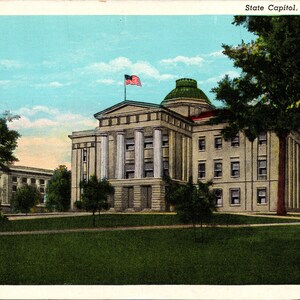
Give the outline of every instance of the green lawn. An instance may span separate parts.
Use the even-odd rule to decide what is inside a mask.
[[[289,226],[250,228],[205,228],[205,242],[201,243],[194,242],[192,229],[170,229],[98,232],[23,236],[0,236],[0,284],[98,284],[206,284],[215,285],[274,284],[300,284],[300,278],[300,225]]]
[[[92,216],[80,216],[76,217],[64,217],[56,218],[34,219],[11,221],[4,223],[0,223],[0,231],[21,231],[38,230],[84,228],[88,228],[92,227]],[[175,214],[103,214],[105,215],[96,216],[96,227],[109,227],[132,226],[170,225],[175,224],[181,224]],[[291,219],[260,217],[256,217],[228,214],[214,214],[212,223],[215,224],[253,224],[270,223],[293,222],[299,222],[299,219]]]

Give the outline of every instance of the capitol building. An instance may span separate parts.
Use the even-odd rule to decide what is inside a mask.
[[[107,178],[115,189],[115,193],[109,200],[113,211],[170,211],[170,204],[165,201],[166,182],[162,179],[167,175],[180,183],[186,183],[191,176],[194,183],[212,180],[217,199],[218,211],[243,212],[275,212],[277,203],[278,166],[279,141],[274,133],[268,132],[261,135],[252,143],[241,133],[226,142],[221,134],[222,124],[210,125],[206,123],[214,114],[215,109],[203,91],[197,87],[197,82],[192,79],[184,78],[176,81],[176,87],[163,99],[162,104],[125,100],[93,115],[99,121],[96,129],[74,132],[69,136],[72,142],[72,188],[71,207],[74,208],[74,202],[81,199],[80,182],[95,174],[99,178]],[[286,205],[288,210],[300,210],[300,132],[293,132],[287,139]]]

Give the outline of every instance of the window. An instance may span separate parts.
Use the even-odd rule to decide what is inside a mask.
[[[213,191],[215,195],[216,199],[216,206],[222,206],[223,204],[223,190],[221,189],[214,189]]]
[[[44,193],[45,191],[44,187],[40,187],[40,193]]]
[[[135,168],[134,164],[126,164],[125,167],[125,178],[127,179],[134,178],[134,166]]]
[[[239,177],[240,175],[240,162],[231,162],[231,177]]]
[[[143,177],[152,177],[154,176],[153,169],[153,163],[151,162],[147,162],[149,163],[145,163],[145,173],[144,171],[145,176]]]
[[[87,149],[83,149],[83,162],[87,162]]]
[[[222,176],[222,162],[216,161],[214,164],[214,177],[217,178],[223,177]]]
[[[198,143],[198,147],[199,151],[205,151],[205,139],[206,138],[203,137],[199,138]]]
[[[267,175],[267,160],[265,159],[262,159],[258,160],[258,176],[261,177],[266,177]]]
[[[222,138],[220,137],[215,137],[215,149],[221,149],[222,147]]]
[[[145,137],[144,144],[144,148],[153,148],[153,137]]]
[[[15,183],[17,182],[17,177],[15,176],[12,177],[12,182],[16,182]]]
[[[164,161],[163,164],[163,175],[165,176],[169,176],[169,162],[168,161]]]
[[[198,178],[201,179],[205,178],[206,174],[206,166],[205,162],[200,162],[198,165]]]
[[[25,178],[22,178],[22,183],[27,183],[27,178],[23,177]]]
[[[230,189],[230,203],[233,205],[239,205],[240,203],[240,189]]]
[[[35,184],[36,183],[36,179],[35,178],[31,178],[31,184]]]
[[[44,185],[45,184],[45,180],[44,179],[40,179],[40,181],[39,179],[40,185]]]
[[[258,188],[257,191],[257,203],[260,204],[266,204],[267,202],[266,193],[267,195],[266,190],[266,188]]]
[[[267,144],[267,134],[265,133],[263,133],[258,136],[258,141],[259,145]]]
[[[231,146],[234,147],[238,147],[239,145],[239,135],[235,135],[237,136],[231,138]]]
[[[126,149],[127,150],[134,150],[134,139],[133,138],[131,139],[127,139],[126,142],[126,147],[125,145]]]
[[[168,135],[163,135],[162,146],[169,146],[169,140]]]
[[[17,186],[15,185],[12,186],[12,191],[15,192],[17,191]]]

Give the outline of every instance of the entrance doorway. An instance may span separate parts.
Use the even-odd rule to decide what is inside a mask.
[[[150,209],[151,209],[152,205],[152,187],[150,186],[143,186],[141,187],[142,191],[141,189],[142,197],[142,202],[144,207]]]
[[[124,187],[123,190],[123,196],[125,207],[125,209],[129,208],[133,208],[134,206],[134,200],[133,187]]]

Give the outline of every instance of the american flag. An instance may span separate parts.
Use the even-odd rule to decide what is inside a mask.
[[[134,75],[125,75],[125,84],[128,85],[133,85],[142,86],[142,85],[138,76]]]

